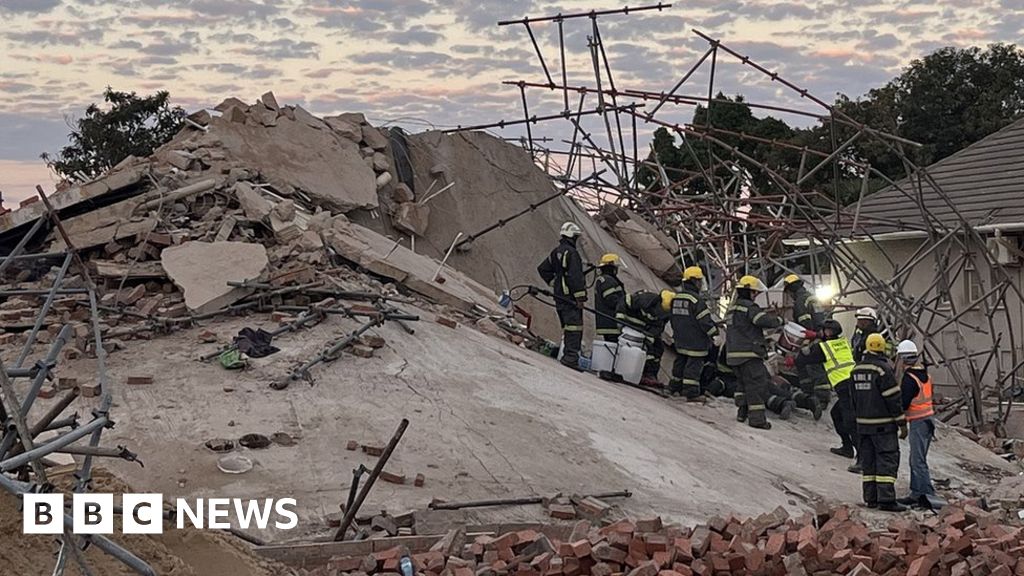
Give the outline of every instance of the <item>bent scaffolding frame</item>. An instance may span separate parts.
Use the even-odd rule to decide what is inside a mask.
[[[39,188],[39,195],[48,210],[32,226],[9,255],[0,259],[0,278],[12,263],[62,258],[62,263],[28,334],[25,343],[13,364],[7,366],[0,357],[0,421],[3,425],[0,447],[0,487],[17,496],[29,493],[51,492],[57,489],[49,480],[47,470],[55,464],[46,457],[56,453],[84,455],[76,464],[72,492],[86,492],[91,488],[93,463],[96,456],[122,457],[135,455],[124,449],[113,450],[99,447],[103,431],[114,424],[108,415],[113,401],[106,370],[106,352],[102,338],[96,288],[44,192]],[[64,347],[72,337],[72,325],[64,324],[44,356],[31,365],[26,364],[57,296],[83,297],[88,301],[82,303],[90,312],[89,326],[91,330],[100,393],[98,405],[92,410],[90,421],[80,425],[77,412],[66,415],[80,394],[78,387],[67,392],[52,407],[30,424],[30,412],[46,381],[52,378]],[[77,564],[83,574],[95,574],[82,551],[91,544],[140,574],[156,575],[146,562],[104,536],[73,534],[71,515],[64,514],[63,528],[53,575],[62,575],[69,561]],[[42,228],[48,218],[68,247],[61,253],[24,254],[30,241]],[[73,263],[86,286],[85,290],[66,287],[66,275]],[[30,382],[23,398],[18,394],[18,379]],[[0,289],[0,297],[22,294],[26,291]],[[85,439],[86,445],[75,445]]]
[[[820,262],[838,279],[836,310],[853,297],[867,297],[876,303],[884,323],[896,338],[923,338],[926,352],[959,390],[961,397],[946,418],[961,414],[974,429],[1007,421],[1015,394],[1020,388],[1021,346],[1008,301],[1024,299],[1019,287],[979,231],[968,221],[926,167],[916,165],[903,150],[918,144],[858,122],[822,99],[715,38],[694,29],[708,47],[667,91],[618,87],[599,24],[600,19],[669,8],[659,5],[502,21],[499,25],[524,25],[544,75],[540,81],[512,80],[504,83],[517,89],[523,108],[523,119],[453,129],[448,132],[525,127],[524,146],[558,183],[586,208],[596,213],[607,205],[629,207],[677,241],[677,259],[686,264],[704,264],[716,279],[711,299],[731,296],[733,279],[742,273],[762,274],[771,278],[797,270],[797,262],[809,260],[812,275]],[[741,102],[752,110],[792,114],[817,121],[830,128],[831,141],[820,150],[715,127],[715,110],[741,103],[716,98],[726,58],[813,109],[802,109],[789,102]],[[872,229],[895,222],[860,214],[870,177],[884,182],[917,205],[920,221],[899,225],[924,233],[928,239],[903,263],[889,258]],[[638,144],[640,132],[661,126],[677,136],[696,170],[680,171],[662,166],[654,154],[641,155]],[[591,85],[568,86],[566,23],[583,18],[590,19],[585,69],[572,77],[591,77]],[[885,148],[904,165],[906,176],[895,181],[870,164],[847,153],[852,143],[868,140]],[[982,263],[992,271],[990,287],[969,302],[958,303],[952,292],[966,261]],[[745,154],[729,140],[786,149],[800,156],[798,170],[785,172]],[[560,83],[553,79],[544,52],[530,24],[535,22],[556,22]],[[537,103],[531,109],[531,91],[560,92],[563,109],[537,114]],[[851,241],[874,244],[892,275],[868,266]],[[674,122],[681,108],[705,107],[707,120],[699,125]],[[839,187],[844,179],[860,187],[859,197],[851,206],[842,206]],[[932,279],[924,290],[907,286],[910,277]],[[940,206],[929,206],[923,197],[926,186],[938,197]],[[825,190],[808,186],[814,176],[826,176]],[[652,184],[642,185],[640,175],[644,168],[656,175]],[[953,346],[932,344],[938,335],[952,336]],[[995,415],[986,414],[986,401],[995,401]],[[837,127],[853,134],[839,142]],[[546,130],[543,140],[534,136],[540,125]],[[754,185],[753,174],[762,174],[762,186]],[[541,106],[552,107],[553,100],[538,98]],[[696,183],[703,183],[704,193],[694,194]],[[598,119],[592,132],[584,122]],[[938,211],[956,216],[940,220]],[[561,129],[570,136],[551,138]]]

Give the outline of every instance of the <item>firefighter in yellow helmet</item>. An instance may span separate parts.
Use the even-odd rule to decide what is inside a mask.
[[[899,438],[907,438],[907,426],[901,401],[901,386],[896,380],[886,352],[887,342],[881,334],[874,332],[865,337],[865,354],[852,372],[852,403],[854,410],[859,440],[859,455],[862,472],[863,500],[868,507],[897,512],[907,509],[896,501],[895,486],[900,457],[899,450]]]
[[[594,284],[595,318],[596,334],[605,341],[612,342],[617,342],[621,330],[615,318],[619,302],[623,300],[625,296],[624,286],[618,275],[620,257],[612,252],[602,256],[598,264],[598,274]]]
[[[701,375],[713,344],[713,340],[718,331],[715,320],[701,295],[704,278],[703,270],[698,266],[690,266],[682,272],[682,289],[673,299],[671,321],[674,347],[677,355],[673,366],[672,377],[669,382],[669,393],[691,399],[701,396]]]
[[[759,294],[766,291],[764,284],[756,277],[748,275],[741,277],[737,285],[735,302],[727,309],[725,321],[727,326],[726,347],[726,364],[733,369],[738,379],[739,389],[736,399],[738,408],[737,421],[747,421],[751,427],[763,429],[772,428],[766,417],[766,405],[771,377],[765,364],[768,348],[763,330],[781,327],[784,323],[783,319],[762,309],[754,300]]]
[[[619,304],[616,317],[619,322],[644,334],[647,360],[644,367],[643,376],[640,383],[645,386],[662,387],[658,379],[661,358],[664,353],[664,345],[662,341],[662,334],[669,319],[675,293],[670,290],[663,290],[659,293],[641,290],[625,296]]]

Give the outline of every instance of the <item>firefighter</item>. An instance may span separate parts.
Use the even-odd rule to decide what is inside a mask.
[[[616,317],[620,324],[628,326],[642,333],[645,339],[646,361],[640,383],[645,386],[661,387],[658,377],[661,358],[664,352],[664,345],[662,341],[662,334],[669,319],[675,293],[669,289],[656,293],[642,290],[625,296],[618,306]]]
[[[765,364],[768,349],[764,334],[764,329],[778,328],[784,324],[784,319],[763,310],[754,301],[758,294],[766,291],[764,284],[755,276],[747,275],[739,279],[735,301],[729,308],[726,315],[727,332],[726,341],[726,364],[734,370],[743,396],[737,398],[738,411],[737,421],[747,421],[752,428],[771,429],[765,412],[771,378]]]
[[[705,391],[714,396],[734,399],[738,406],[743,404],[745,396],[739,387],[735,373],[727,364],[725,346],[713,349],[709,357],[716,358],[716,362],[711,365],[710,373],[703,380],[702,384]],[[766,409],[779,415],[781,419],[785,420],[789,419],[796,404],[786,386],[782,385],[771,379],[767,391]]]
[[[537,267],[538,272],[544,281],[551,286],[554,296],[556,309],[563,332],[563,340],[561,364],[579,371],[579,354],[582,346],[583,328],[583,309],[587,296],[582,260],[577,248],[577,240],[581,233],[580,227],[572,222],[566,222],[561,226],[559,245]]]
[[[921,358],[916,344],[909,340],[904,340],[897,346],[897,357],[902,367],[901,388],[902,403],[909,429],[910,463],[910,495],[897,500],[900,504],[909,505],[919,504],[921,500],[935,494],[927,461],[928,451],[935,432],[933,396],[933,382]]]
[[[784,278],[784,292],[792,302],[792,320],[807,330],[805,337],[811,340],[816,339],[825,321],[825,316],[817,307],[816,296],[807,289],[803,280],[795,274],[790,274]],[[811,364],[797,365],[796,376],[797,387],[800,389],[801,407],[810,408],[811,404],[809,397],[814,397],[823,410],[832,398],[828,379],[820,363]]]
[[[841,447],[829,449],[832,453],[854,459],[857,444],[855,423],[850,402],[849,378],[855,365],[852,349],[849,343],[842,335],[842,325],[832,318],[824,321],[822,328],[822,340],[803,348],[795,359],[795,365],[799,367],[814,364],[821,366],[826,375],[828,388],[825,392],[831,395],[831,390],[835,390],[839,400],[831,409],[830,415],[836,431],[841,440]],[[820,418],[820,412],[824,407],[820,407],[815,419]],[[819,400],[815,398],[815,403],[821,406]]]
[[[711,313],[701,295],[704,276],[702,269],[698,266],[690,266],[683,271],[682,291],[676,294],[672,302],[671,321],[676,356],[669,385],[669,393],[676,396],[682,396],[688,399],[695,399],[701,395],[701,375],[718,329]]]
[[[602,256],[598,265],[598,274],[594,286],[595,316],[596,334],[606,342],[617,342],[621,330],[615,318],[619,302],[626,296],[623,285],[617,274],[620,262],[620,258],[617,254],[609,253]]]
[[[784,293],[791,299],[793,308],[793,321],[809,330],[820,331],[823,325],[825,318],[824,314],[817,309],[816,298],[805,286],[804,281],[794,273],[784,277]]]
[[[905,507],[896,501],[895,485],[899,464],[899,438],[906,438],[908,431],[901,403],[901,386],[896,380],[886,353],[886,340],[881,334],[871,333],[865,337],[865,354],[851,374],[852,398],[859,438],[859,448],[864,502],[868,507],[895,512],[906,511]]]

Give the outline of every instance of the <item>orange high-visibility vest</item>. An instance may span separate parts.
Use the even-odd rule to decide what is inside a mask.
[[[927,380],[923,382],[913,373],[908,374],[919,386],[919,394],[914,398],[906,412],[906,420],[910,421],[922,419],[931,416],[935,414],[933,403],[933,382],[930,374]]]

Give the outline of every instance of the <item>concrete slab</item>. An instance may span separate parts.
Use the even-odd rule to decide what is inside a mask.
[[[335,218],[332,228],[324,234],[329,243],[343,257],[374,273],[394,280],[435,302],[445,304],[462,311],[468,311],[478,305],[493,313],[502,314],[497,305],[494,291],[452,268],[446,266],[441,272],[444,282],[435,282],[434,277],[441,263],[429,257],[418,254],[389,238],[343,218]]]
[[[161,254],[161,263],[169,278],[183,290],[187,308],[197,314],[211,312],[233,303],[251,292],[246,289],[228,286],[227,281],[242,282],[258,278],[269,264],[266,249],[262,245],[239,242],[187,242],[180,245],[164,249]]]

